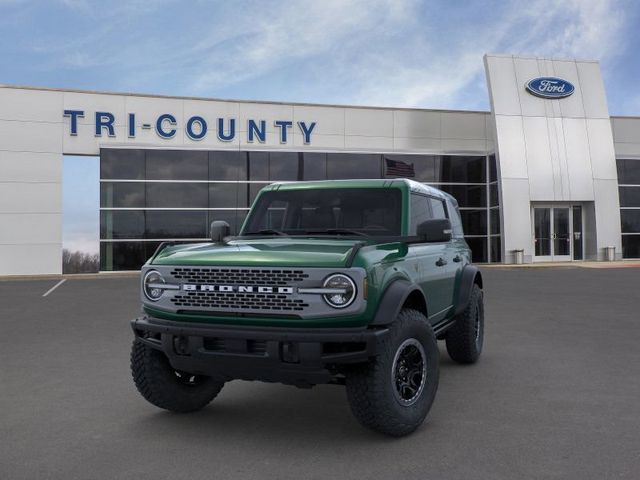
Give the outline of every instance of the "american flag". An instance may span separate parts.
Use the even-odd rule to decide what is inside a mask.
[[[414,167],[413,163],[408,163],[401,161],[397,160],[393,160],[389,158],[385,158],[386,169],[385,176],[397,177],[410,178],[415,177]]]

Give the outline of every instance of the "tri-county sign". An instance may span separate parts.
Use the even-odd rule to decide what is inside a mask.
[[[525,86],[527,91],[536,96],[544,98],[553,99],[568,97],[574,92],[575,88],[571,83],[563,79],[555,77],[540,77],[530,80]]]
[[[185,126],[180,127],[176,118],[173,114],[165,113],[158,116],[148,123],[138,121],[135,113],[127,113],[127,130],[129,138],[135,138],[138,128],[145,130],[154,130],[161,139],[172,139],[176,134],[178,128],[184,128],[186,134],[192,141],[198,141],[205,138],[210,129],[215,130],[218,139],[223,142],[232,142],[236,137],[236,118],[223,118],[207,119],[201,116],[192,116],[186,120]],[[116,118],[113,113],[105,111],[92,112],[95,119],[95,137],[102,137],[103,133],[110,137],[116,137]],[[248,142],[254,142],[265,143],[267,134],[266,121],[249,119],[247,123],[246,133]],[[293,121],[287,120],[275,120],[273,123],[281,144],[289,143],[291,129],[294,128]],[[71,136],[78,136],[78,118],[85,118],[85,110],[69,110],[63,111],[63,116],[69,119],[69,131]],[[297,126],[302,136],[304,144],[310,144],[312,133],[318,122],[297,121]],[[213,123],[212,129],[209,124]]]

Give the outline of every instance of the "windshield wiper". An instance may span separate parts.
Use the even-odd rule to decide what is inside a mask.
[[[311,234],[324,234],[347,235],[368,236],[367,234],[362,232],[350,229],[340,228],[330,228],[325,230],[311,231],[307,231],[304,233]]]
[[[263,229],[258,231],[252,232],[247,232],[243,234],[246,235],[269,235],[284,236],[288,236],[288,234],[284,232],[278,230],[272,229]]]

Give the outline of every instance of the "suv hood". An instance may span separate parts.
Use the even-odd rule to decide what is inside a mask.
[[[155,265],[186,265],[209,266],[242,266],[333,267],[339,268],[345,266],[353,246],[360,241],[356,239],[318,239],[284,237],[278,238],[239,240],[233,240],[226,244],[215,244],[209,243],[173,245],[165,248],[149,263]]]

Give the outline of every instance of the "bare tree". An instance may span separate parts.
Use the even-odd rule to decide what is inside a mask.
[[[79,251],[72,252],[67,249],[63,249],[63,253],[62,257],[63,261],[63,274],[86,273],[94,273],[99,271],[99,254],[92,254]]]

